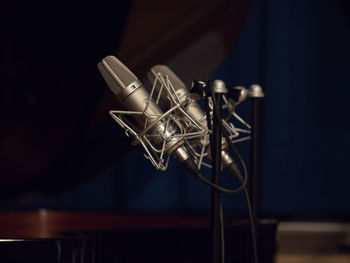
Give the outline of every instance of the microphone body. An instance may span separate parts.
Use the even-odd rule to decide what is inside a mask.
[[[162,75],[167,76],[181,102],[182,102],[189,98],[190,93],[189,90],[183,82],[179,78],[171,69],[164,65],[157,65],[152,67],[147,76],[148,76],[149,80],[153,83],[157,77],[159,73]],[[185,106],[186,110],[205,127],[207,127],[207,123],[206,116],[201,107],[194,99],[190,99],[190,102],[186,103]],[[233,159],[226,150],[228,150],[228,146],[227,142],[223,138],[222,143],[221,159],[222,161],[222,168],[226,168],[230,170],[231,173],[240,173]],[[207,147],[207,153],[209,157],[211,156],[210,147]],[[165,93],[163,91],[162,96],[164,100],[167,100]],[[209,144],[209,142],[206,143]]]
[[[153,142],[159,145],[164,143],[165,153],[173,156],[180,162],[191,160],[186,148],[183,146],[184,142],[181,138],[172,136],[177,132],[176,127],[175,127],[169,123],[165,123],[164,119],[158,117],[163,116],[163,112],[160,108],[150,97],[150,95],[141,82],[127,67],[114,56],[107,56],[98,64],[98,68],[109,87],[113,92],[120,103],[125,109],[131,112],[134,112],[133,117],[137,123],[133,123],[142,134],[150,135]]]

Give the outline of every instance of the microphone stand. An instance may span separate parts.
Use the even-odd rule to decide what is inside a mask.
[[[258,231],[258,222],[259,202],[259,198],[260,180],[259,176],[260,164],[260,102],[264,95],[263,91],[260,85],[255,84],[250,87],[248,96],[252,99],[251,130],[251,172],[250,193],[252,208],[253,220],[252,224],[254,225],[255,233],[255,240],[259,239],[257,235]]]
[[[217,121],[221,119],[222,109],[222,100],[223,94],[228,94],[224,83],[218,79],[212,83],[194,82],[192,89],[193,93],[205,95],[204,96],[208,129],[213,131],[209,137],[211,149],[212,161],[212,183],[220,186],[221,164],[222,138],[222,132]],[[251,155],[252,161],[251,165],[252,177],[250,188],[250,195],[246,198],[253,200],[250,220],[252,225],[252,240],[254,253],[254,262],[258,262],[257,255],[257,230],[258,194],[259,183],[258,179],[259,153],[259,102],[264,96],[262,89],[259,85],[252,85],[247,95],[252,98],[252,132]],[[212,253],[212,263],[225,262],[224,235],[224,229],[221,198],[220,192],[212,186],[211,191],[211,212],[210,217],[211,221]],[[213,107],[213,115],[217,112],[219,116],[210,118],[209,95],[217,103],[212,103]]]
[[[215,263],[224,262],[225,254],[224,256],[223,227],[222,208],[221,197],[221,193],[217,189],[211,188],[211,225],[212,247],[212,262]],[[210,124],[212,127],[212,135],[210,136],[212,161],[212,182],[215,184],[220,185],[221,167],[222,136],[222,133],[216,120],[213,116],[212,124],[208,119],[208,128]],[[222,95],[228,93],[224,83],[218,80],[213,82],[212,91],[212,99],[216,101],[216,105],[218,108],[219,115],[219,119],[221,119],[222,106]],[[205,99],[207,110],[209,107],[207,94]]]

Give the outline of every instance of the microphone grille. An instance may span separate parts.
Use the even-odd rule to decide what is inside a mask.
[[[148,75],[149,80],[152,82],[154,81],[158,73],[160,73],[163,75],[167,75],[169,79],[175,90],[181,89],[185,89],[186,87],[186,86],[178,76],[168,67],[164,65],[157,65],[152,67]]]
[[[117,95],[124,89],[132,83],[138,79],[125,65],[114,56],[107,56],[98,64],[98,68],[111,90]]]

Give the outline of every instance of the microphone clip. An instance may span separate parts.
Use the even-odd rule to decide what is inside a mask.
[[[207,94],[210,94],[210,90],[212,86],[212,81],[210,80],[205,81],[199,80],[193,80],[191,85],[190,92],[192,95],[193,99],[197,100],[204,97],[206,93]]]

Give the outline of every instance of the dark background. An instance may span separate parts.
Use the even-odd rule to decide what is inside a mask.
[[[262,83],[266,94],[264,102],[264,143],[262,155],[262,212],[297,217],[310,217],[317,219],[336,217],[340,218],[349,216],[350,184],[348,165],[349,153],[348,154],[350,124],[348,120],[349,110],[347,100],[349,96],[349,77],[350,42],[349,5],[348,1],[275,1],[257,1],[243,35],[236,47],[222,66],[217,70],[216,75],[229,81],[246,85],[250,82]]]
[[[46,208],[66,210],[76,210],[190,214],[207,213],[209,205],[209,188],[188,175],[173,159],[167,172],[156,171],[142,156],[142,148],[131,148],[121,129],[107,115],[107,110],[117,106],[96,69],[96,63],[106,55],[114,53],[121,44],[126,22],[134,6],[128,2],[101,1],[93,6],[79,1],[47,2],[5,5],[1,10],[1,140],[0,144],[1,204],[4,209],[15,208]],[[350,38],[349,5],[347,1],[315,0],[304,1],[300,0],[255,0],[241,20],[241,31],[231,38],[238,39],[224,51],[224,58],[212,73],[212,78],[220,78],[232,85],[262,84],[266,95],[262,106],[263,130],[261,185],[261,215],[285,218],[346,219],[350,217],[350,182],[348,168],[349,125],[348,118]],[[142,79],[146,69],[157,63],[171,63],[171,56],[166,58],[159,55],[136,65],[137,58],[124,60]],[[225,206],[228,214],[241,215],[246,210],[242,197],[225,197]],[[249,118],[249,101],[238,107],[239,114]],[[249,164],[249,142],[238,146]],[[238,27],[235,21],[227,20],[225,27]],[[196,16],[196,9],[191,9],[191,15]],[[180,51],[169,48],[175,55]],[[187,72],[176,72],[181,76]]]

